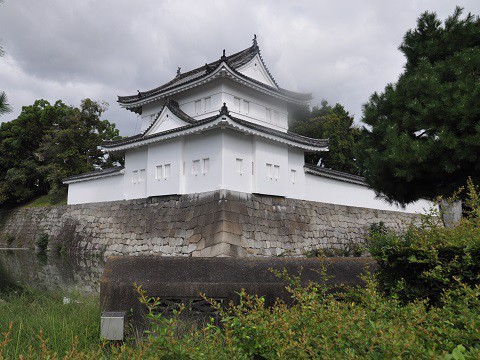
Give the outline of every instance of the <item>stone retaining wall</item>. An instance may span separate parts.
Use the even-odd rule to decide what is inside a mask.
[[[387,227],[399,229],[418,219],[418,215],[345,206],[220,190],[206,193],[135,200],[12,210],[0,212],[0,245],[33,247],[41,233],[49,236],[49,248],[66,250],[72,252],[101,254],[105,256],[127,254],[155,254],[167,256],[200,256],[204,257],[225,256],[300,256],[310,251],[320,249],[344,249],[354,243],[362,242],[368,226],[373,223],[384,222]]]

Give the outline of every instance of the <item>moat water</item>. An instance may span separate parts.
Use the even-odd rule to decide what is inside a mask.
[[[99,294],[100,288],[100,280],[103,270],[105,264],[103,259],[99,257],[73,256],[65,254],[36,254],[33,250],[17,249],[0,249],[0,298],[2,293],[30,288],[31,289],[61,292],[67,296],[74,292],[87,295],[94,294]]]

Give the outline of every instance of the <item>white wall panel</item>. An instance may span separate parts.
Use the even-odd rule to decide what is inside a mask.
[[[146,146],[139,149],[132,149],[126,152],[125,157],[125,163],[124,186],[125,198],[128,199],[142,198],[146,197],[147,191],[147,158],[148,150]],[[140,177],[140,173],[143,169],[145,172],[145,176],[142,180]],[[138,179],[136,179],[136,174],[138,174]]]
[[[404,209],[388,203],[382,200],[376,198],[375,192],[367,187],[333,179],[326,178],[310,174],[305,174],[306,182],[306,200],[358,207],[370,208],[383,210],[400,211],[412,213],[423,213],[430,208],[433,204],[425,200],[420,200],[415,203],[409,205]]]
[[[123,187],[124,175],[116,175],[114,176],[73,183],[68,185],[68,195],[67,204],[77,204],[109,201],[124,200]]]
[[[256,137],[253,139],[254,157],[253,161],[255,169],[254,170],[255,177],[254,192],[281,196],[287,196],[288,178],[288,152],[287,145],[274,142],[263,138]]]
[[[249,193],[252,192],[252,163],[253,159],[252,154],[252,141],[253,137],[249,135],[239,135],[238,133],[231,130],[224,131],[223,142],[223,183],[222,187],[226,189]]]
[[[183,148],[183,139],[173,139],[161,143],[150,145],[148,148],[147,185],[147,196],[155,196],[171,194],[181,194],[180,184],[181,184],[180,178],[182,176],[183,159],[182,161]],[[160,169],[163,174],[157,174],[157,166],[161,167]]]
[[[214,130],[205,133],[187,137],[185,140],[185,191],[188,193],[196,193],[214,190],[221,188],[222,184],[222,132],[219,130]],[[204,161],[208,158],[208,169],[204,169]],[[194,161],[198,161],[198,167],[193,169]]]

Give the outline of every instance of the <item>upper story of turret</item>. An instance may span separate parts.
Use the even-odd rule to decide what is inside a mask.
[[[140,91],[134,95],[118,97],[118,101],[121,106],[140,115],[141,119],[141,132],[145,131],[156,121],[167,102],[172,100],[177,103],[181,111],[195,120],[201,120],[216,115],[224,102],[232,115],[243,120],[284,132],[288,132],[288,104],[308,104],[311,99],[311,94],[293,92],[279,87],[264,62],[255,35],[252,46],[246,49],[228,56],[224,52],[219,59],[187,72],[182,72],[179,67],[174,78],[166,83],[150,90]]]

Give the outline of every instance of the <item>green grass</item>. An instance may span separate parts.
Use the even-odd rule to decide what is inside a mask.
[[[221,327],[210,323],[198,328],[189,328],[183,317],[164,318],[152,312],[148,317],[152,325],[144,336],[131,337],[123,343],[102,343],[99,338],[99,311],[98,298],[77,298],[80,302],[63,306],[62,296],[31,292],[5,297],[6,303],[0,303],[0,359],[15,359],[21,356],[26,359],[260,359],[385,359],[399,358],[426,359],[478,359],[480,355],[480,288],[462,287],[446,294],[443,307],[430,307],[424,302],[415,302],[406,305],[391,297],[386,297],[377,291],[378,283],[369,279],[365,288],[352,290],[342,296],[330,294],[323,285],[300,286],[294,278],[289,289],[296,303],[290,307],[280,303],[273,307],[266,307],[262,298],[243,294],[240,305],[220,310],[223,319]],[[143,297],[142,303],[153,304],[147,298]]]
[[[66,205],[67,203],[67,197],[66,195],[61,198],[61,199],[54,201],[51,196],[47,194],[48,195],[43,195],[34,199],[27,203],[22,206],[24,208],[31,208],[38,207],[53,206]]]
[[[72,299],[79,301],[63,305],[63,295],[34,291],[25,291],[20,293],[12,293],[1,296],[0,307],[0,359],[16,359],[23,355],[33,359],[44,358],[45,353],[42,349],[43,344],[49,352],[61,358],[67,354],[74,348],[75,353],[85,352],[92,353],[99,350],[99,332],[100,320],[99,301],[98,297],[82,297],[73,295]]]

